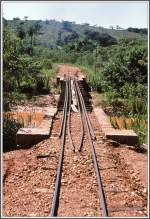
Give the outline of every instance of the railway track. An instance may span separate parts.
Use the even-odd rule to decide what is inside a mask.
[[[103,134],[100,131],[99,127],[95,127],[94,119],[92,118],[90,113],[87,112],[83,96],[77,78],[72,79],[68,77],[65,82],[65,96],[63,108],[63,112],[59,134],[60,140],[60,150],[55,183],[53,198],[52,200],[50,216],[66,216],[66,211],[68,216],[100,216],[105,217],[120,214],[135,216],[136,214],[145,215],[144,201],[135,195],[135,197],[131,198],[127,194],[128,192],[132,194],[134,193],[130,185],[130,182],[124,183],[128,180],[124,177],[123,172],[118,175],[116,164],[112,162],[112,154],[104,159],[101,155],[106,153],[103,148],[100,149],[100,145],[95,140],[100,137],[100,142]],[[71,112],[72,94],[72,89],[74,89],[77,102],[78,113]],[[115,180],[121,189],[110,188],[111,183]],[[122,204],[117,207],[115,203],[120,199]],[[98,132],[102,135],[99,136],[94,134]],[[124,202],[124,196],[126,196],[127,202]],[[97,162],[97,155],[99,156],[99,160]],[[135,206],[134,199],[137,200]],[[109,162],[111,166],[107,166]],[[117,196],[119,199],[115,200]],[[114,200],[111,198],[114,197]]]
[[[63,110],[63,114],[60,131],[59,135],[60,139],[60,157],[59,157],[57,173],[55,187],[54,193],[51,210],[51,216],[56,216],[59,204],[59,197],[61,182],[62,169],[63,165],[64,151],[65,139],[66,133],[66,129],[68,130],[68,133],[71,145],[73,149],[73,153],[77,149],[74,144],[71,135],[70,127],[71,103],[72,98],[71,97],[71,80],[69,77],[66,81],[65,90],[65,98]],[[84,129],[86,129],[89,143],[93,161],[97,181],[98,185],[98,194],[100,202],[99,201],[100,205],[99,208],[100,208],[102,212],[102,216],[108,216],[107,206],[106,204],[105,197],[104,193],[98,165],[96,156],[93,144],[94,134],[86,109],[84,101],[79,87],[78,82],[75,78],[73,82],[77,100],[79,113],[80,114],[81,128],[81,133],[80,142],[78,147],[78,151],[81,151],[81,149],[83,142],[84,133]],[[67,129],[67,125],[68,125],[68,129]]]
[[[68,76],[62,81],[60,99],[58,106],[58,112],[54,119],[50,137],[46,139],[30,149],[22,152],[17,151],[13,154],[7,154],[9,159],[14,157],[10,164],[11,171],[5,180],[4,201],[4,216],[30,216],[34,217],[38,216],[45,217],[49,216],[74,217],[82,216],[95,217],[101,217],[105,216],[116,217],[143,217],[147,216],[147,194],[143,192],[143,187],[139,188],[140,183],[136,183],[133,173],[129,173],[133,165],[126,167],[126,162],[120,156],[115,148],[106,140],[92,108],[90,101],[91,96],[88,92],[89,87],[77,78]]]
[[[10,165],[11,171],[5,180],[4,201],[4,216],[45,216],[69,217],[85,216],[92,217],[102,217],[105,215],[112,217],[143,217],[147,216],[147,194],[142,193],[143,187],[139,188],[133,179],[133,174],[130,174],[129,169],[117,153],[115,148],[108,143],[104,137],[104,133],[102,132],[96,117],[84,95],[84,87],[81,82],[76,79],[69,78],[63,82],[64,90],[64,95],[61,100],[65,97],[63,104],[62,111],[59,110],[54,120],[50,137],[41,142],[29,150],[16,151],[13,161]],[[75,98],[78,111],[74,112],[72,104],[75,103],[73,98]],[[98,176],[96,168],[100,171],[100,180]],[[93,158],[96,154],[97,159]]]

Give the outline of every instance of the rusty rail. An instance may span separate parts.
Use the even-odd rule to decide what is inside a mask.
[[[75,80],[75,84],[79,99],[81,108],[82,108],[83,116],[85,123],[88,135],[88,138],[92,155],[93,159],[94,166],[97,180],[98,186],[98,188],[99,192],[98,192],[100,203],[100,208],[102,211],[102,216],[106,217],[108,216],[108,212],[106,202],[105,196],[102,183],[101,177],[98,165],[96,154],[92,139],[92,135],[93,131],[91,126],[89,126],[88,121],[88,115],[86,111],[85,105],[80,89],[77,80]]]
[[[80,122],[81,126],[80,124],[81,130],[80,141],[78,149],[78,151],[82,151],[81,150],[83,144],[84,132],[84,124],[82,112],[79,100],[77,89],[75,85],[75,82],[74,84],[75,94],[76,96],[77,104],[80,116]]]
[[[68,85],[68,81],[66,81],[66,89],[65,96],[64,107],[62,123],[60,133],[61,133],[60,138],[61,136],[60,147],[60,154],[58,164],[57,173],[56,177],[54,193],[52,203],[51,210],[50,214],[52,217],[57,215],[57,211],[59,203],[59,198],[60,188],[62,172],[63,162],[64,153],[65,137],[66,131],[67,119],[68,103],[69,94],[68,90],[69,86]]]
[[[50,216],[57,216],[57,212],[59,204],[59,199],[61,180],[63,164],[64,151],[65,139],[67,124],[68,126],[68,134],[70,138],[74,151],[75,149],[71,136],[70,126],[71,106],[71,83],[70,78],[66,78],[65,95],[65,97],[63,109],[63,116],[61,124],[60,135],[60,154],[58,162],[57,174],[56,177],[54,193],[52,203]],[[102,216],[106,217],[107,215],[108,217],[108,212],[103,187],[97,160],[95,151],[93,143],[94,135],[90,120],[87,113],[83,97],[78,84],[77,80],[76,79],[72,82],[74,82],[75,91],[77,100],[78,108],[80,114],[81,122],[81,133],[79,149],[80,152],[83,143],[84,129],[84,123],[87,131],[90,148],[93,160],[98,186],[98,192],[100,203],[100,210],[102,210]],[[67,121],[67,117],[68,119],[68,124]]]
[[[69,92],[68,90],[69,95],[69,99],[68,102],[69,100],[68,113],[68,135],[72,146],[74,153],[75,151],[75,146],[73,142],[71,134],[70,126],[71,122],[70,124],[71,118],[71,102],[72,98],[71,85],[71,80],[69,77],[68,81],[69,79]]]

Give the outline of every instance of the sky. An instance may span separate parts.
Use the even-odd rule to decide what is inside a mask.
[[[18,2],[12,1],[8,2],[2,2],[2,16],[7,19],[13,19],[14,17],[18,17],[22,20],[27,15],[29,20],[39,20],[54,19],[59,21],[64,20],[70,21],[74,21],[79,24],[84,23],[88,23],[92,25],[102,26],[107,28],[111,26],[115,27],[118,25],[123,28],[134,27],[143,28],[148,26],[148,2],[144,1],[138,2],[107,2],[80,2],[49,2]]]

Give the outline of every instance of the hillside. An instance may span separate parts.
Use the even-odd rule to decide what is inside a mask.
[[[126,38],[131,38],[129,39],[138,38],[146,38],[147,36],[146,34],[142,34],[128,31],[129,30],[115,29],[108,29],[101,27],[95,26],[91,26],[87,23],[83,24],[77,24],[74,22],[63,21],[61,22],[54,20],[48,20],[44,21],[40,20],[39,21],[35,20],[22,20],[15,18],[12,20],[7,21],[10,26],[16,31],[20,24],[21,25],[27,30],[30,26],[31,26],[37,23],[40,27],[40,31],[38,33],[36,37],[36,42],[37,44],[41,44],[46,46],[51,47],[55,46],[57,41],[61,34],[61,40],[64,40],[66,36],[67,37],[71,35],[72,33],[76,33],[79,37],[80,41],[81,40],[86,36],[85,32],[88,31],[99,32],[97,33],[103,34],[105,33],[116,39],[116,40]]]

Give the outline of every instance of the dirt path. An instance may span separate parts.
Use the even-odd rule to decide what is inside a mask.
[[[70,78],[72,76],[84,77],[84,75],[80,68],[76,67],[69,66],[62,64],[60,64],[59,67],[58,76],[63,77],[65,77],[63,76],[69,74]]]

